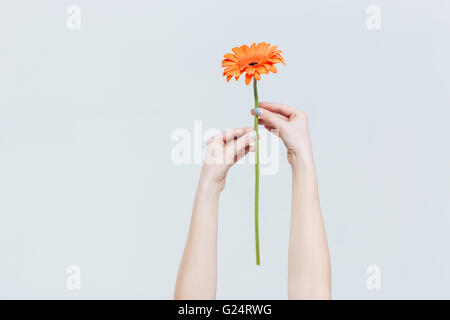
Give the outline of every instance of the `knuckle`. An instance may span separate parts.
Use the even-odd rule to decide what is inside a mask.
[[[220,141],[221,137],[220,135],[218,136],[214,136],[208,139],[207,141],[207,145],[211,145],[216,144]]]

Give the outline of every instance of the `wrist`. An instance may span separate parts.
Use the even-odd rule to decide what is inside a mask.
[[[198,192],[214,194],[215,195],[219,195],[221,191],[222,191],[225,185],[225,178],[221,178],[213,176],[208,174],[202,170],[198,184],[197,189]]]
[[[219,195],[223,188],[220,183],[212,180],[200,180],[198,184],[197,189],[198,192],[215,194]]]
[[[294,149],[290,149],[292,150],[288,150],[287,157],[293,171],[313,170],[315,169],[314,164],[314,162],[312,152],[307,152]]]

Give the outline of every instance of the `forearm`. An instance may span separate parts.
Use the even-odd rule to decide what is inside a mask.
[[[181,263],[179,269],[175,291],[174,299],[215,299],[216,295],[217,261],[217,230],[218,208],[219,188],[215,182],[208,182],[200,180],[196,193],[189,232]]]
[[[326,299],[331,298],[331,279],[329,255],[327,241],[321,213],[319,201],[317,179],[312,156],[306,158],[296,157],[291,161],[292,169],[292,206],[289,248],[288,281],[288,297],[291,299]]]

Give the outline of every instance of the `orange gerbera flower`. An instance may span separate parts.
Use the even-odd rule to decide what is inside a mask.
[[[277,71],[275,64],[282,62],[284,66],[285,64],[284,58],[281,55],[282,51],[276,46],[272,46],[268,43],[262,42],[257,44],[253,43],[250,47],[247,45],[243,45],[240,47],[235,47],[232,49],[233,53],[228,53],[224,55],[224,59],[221,64],[224,68],[223,76],[226,76],[228,81],[234,76],[237,81],[243,73],[246,73],[245,80],[246,86],[250,83],[253,77],[256,80],[260,80],[262,74],[267,74],[270,72],[276,73]]]

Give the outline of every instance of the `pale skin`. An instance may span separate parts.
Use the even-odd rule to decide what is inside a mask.
[[[319,201],[317,180],[306,113],[286,105],[275,103],[261,102],[257,111],[260,124],[281,138],[287,149],[287,157],[292,169],[292,195],[288,266],[288,299],[331,299],[331,273],[328,246]],[[186,244],[179,268],[174,297],[176,299],[215,299],[217,278],[217,223],[219,196],[224,187],[227,174],[233,164],[254,148],[249,144],[255,139],[252,128],[239,128],[227,131],[211,139],[207,144],[205,162],[202,168],[195,197],[190,227]],[[252,116],[256,110],[251,110]]]

